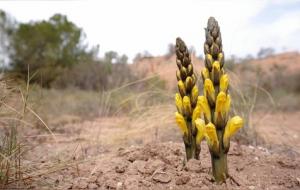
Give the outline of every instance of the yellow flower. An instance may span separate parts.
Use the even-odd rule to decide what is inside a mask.
[[[204,84],[204,96],[206,96],[209,102],[211,100],[213,102],[215,102],[215,91],[212,81],[209,79],[205,79]]]
[[[228,88],[229,83],[229,79],[227,74],[225,74],[221,76],[220,81],[220,91],[222,91],[226,93]]]
[[[204,82],[206,80],[204,79],[209,79],[209,72],[207,68],[205,67],[204,67],[201,72],[201,75]]]
[[[225,105],[225,111],[224,109],[226,116],[227,116],[229,112],[231,103],[231,97],[228,93]]]
[[[185,117],[181,116],[183,115],[177,112],[175,112],[175,116],[176,122],[180,129],[183,135],[185,134],[188,135],[188,130],[185,119],[183,118]]]
[[[224,92],[220,92],[217,97],[216,106],[216,110],[214,111],[219,112],[223,112],[225,109],[225,105],[227,97],[225,93]]]
[[[199,105],[201,109],[204,113],[205,118],[208,120],[209,123],[211,120],[211,111],[206,97],[204,96],[199,96],[198,98],[197,105]]]
[[[182,98],[180,94],[178,93],[176,93],[175,96],[175,102],[178,112],[182,114],[183,112]]]
[[[227,146],[228,148],[230,138],[241,128],[242,128],[244,123],[242,118],[238,116],[236,116],[232,118],[227,122],[226,128],[225,126],[225,130],[223,138],[223,142],[225,147]]]
[[[178,83],[178,89],[180,93],[180,94],[182,97],[186,95],[186,91],[185,86],[182,80],[179,80]]]
[[[198,104],[193,111],[192,119],[192,123],[195,124],[195,121],[199,118],[200,118],[202,111],[200,106]]]
[[[190,99],[188,96],[184,96],[183,99],[183,106],[185,114],[190,116],[192,113],[192,111]]]
[[[195,123],[197,130],[196,140],[196,144],[200,144],[203,138],[204,138],[205,130],[205,124],[204,120],[197,118],[199,119],[196,119]]]
[[[205,127],[205,133],[204,135],[207,141],[208,145],[210,149],[216,152],[218,152],[219,147],[219,143],[216,131],[216,129],[213,123],[209,122],[211,123],[208,123]]]
[[[199,92],[198,87],[195,85],[192,90],[191,95],[191,100],[193,107],[196,105]]]
[[[225,93],[221,91],[218,95],[217,98],[216,103],[216,107],[214,115],[214,121],[217,126],[222,126],[224,127],[229,110],[231,100],[230,96],[225,94]]]

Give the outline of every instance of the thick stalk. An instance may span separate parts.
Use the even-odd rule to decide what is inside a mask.
[[[227,177],[228,177],[227,157],[227,154],[223,153],[223,150],[222,152],[219,156],[215,156],[212,154],[211,153],[212,167],[213,175],[217,183],[221,183],[225,182]]]
[[[185,143],[185,144],[186,155],[187,161],[193,158],[195,159],[199,159],[200,147],[197,146],[196,142],[196,138],[193,134],[192,129],[192,124],[189,120],[187,123],[187,124],[189,132],[188,139],[187,138],[188,142],[189,143]]]
[[[215,155],[211,153],[212,169],[214,178],[217,183],[221,183],[225,182],[228,176],[227,157],[227,152],[226,154],[224,149],[223,142],[223,130],[217,130],[217,134],[220,145],[219,154],[217,155]]]

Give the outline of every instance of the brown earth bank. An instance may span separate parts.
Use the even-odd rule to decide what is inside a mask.
[[[128,148],[120,148],[115,151],[105,150],[96,157],[92,159],[86,158],[85,161],[78,161],[62,169],[57,168],[57,172],[49,171],[45,174],[27,180],[27,185],[32,189],[179,189],[265,189],[273,190],[294,189],[300,189],[300,160],[298,156],[290,157],[271,152],[264,148],[240,145],[233,142],[228,156],[229,164],[229,171],[232,178],[227,180],[226,184],[218,185],[212,182],[210,161],[210,157],[206,144],[202,142],[201,160],[191,160],[184,166],[184,149],[182,143],[166,142],[168,143],[153,143],[140,146],[132,146]]]

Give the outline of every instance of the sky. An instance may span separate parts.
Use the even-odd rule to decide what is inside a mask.
[[[181,37],[189,47],[193,47],[198,55],[203,54],[204,32],[209,16],[213,16],[218,20],[221,30],[225,55],[236,55],[243,58],[249,54],[256,55],[261,47],[273,47],[277,52],[290,51],[300,51],[300,0],[275,0],[271,1],[265,0],[192,0],[82,0],[75,0],[29,1],[23,0],[4,1],[0,1],[0,8],[8,13],[12,16],[19,22],[26,22],[47,19],[56,13],[66,14],[69,20],[70,20],[83,29],[87,37],[87,43],[91,46],[100,44],[100,57],[107,51],[113,50],[121,54],[127,54],[131,60],[139,52],[147,51],[153,55],[162,55],[166,53],[168,49],[168,44],[174,43],[177,36]]]

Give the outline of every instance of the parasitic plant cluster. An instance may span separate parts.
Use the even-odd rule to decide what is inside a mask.
[[[205,28],[205,35],[206,39],[204,44],[205,62],[205,67],[201,70],[201,75],[203,82],[203,95],[199,96],[196,98],[188,94],[188,96],[192,97],[196,99],[191,106],[191,116],[186,114],[185,106],[177,106],[185,103],[183,98],[182,100],[179,98],[187,96],[180,93],[180,97],[176,94],[176,104],[179,113],[176,113],[176,120],[178,124],[183,132],[183,137],[185,145],[188,146],[186,140],[191,136],[196,138],[195,143],[197,148],[200,152],[200,144],[202,139],[206,139],[210,151],[212,166],[212,171],[215,181],[219,183],[225,181],[229,176],[227,162],[227,156],[230,146],[230,139],[243,125],[243,119],[238,116],[230,117],[229,114],[231,99],[229,92],[229,78],[224,69],[224,56],[220,29],[217,21],[211,16],[208,21],[207,28]],[[177,77],[179,81],[178,85],[180,92],[182,87],[179,86],[186,87],[185,82],[181,85],[180,84],[184,77],[180,75],[181,78]],[[180,51],[177,54],[177,60],[181,58]],[[185,44],[180,40],[178,47],[180,49],[180,44]],[[185,52],[189,51],[185,47]],[[180,112],[183,107],[184,112]],[[178,45],[178,38],[176,42]],[[180,117],[183,119],[178,119]]]
[[[198,88],[196,84],[197,79],[191,62],[191,57],[185,44],[180,38],[176,38],[176,62],[178,69],[176,75],[178,82],[178,92],[175,96],[175,103],[177,108],[177,112],[175,113],[176,121],[182,133],[185,146],[187,160],[192,158],[199,159],[200,148],[199,131],[196,130],[195,126],[195,120],[200,117],[200,108],[197,104],[198,92]]]

